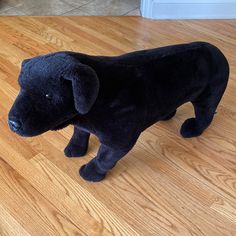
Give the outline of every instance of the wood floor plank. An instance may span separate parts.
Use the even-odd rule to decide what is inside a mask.
[[[54,235],[58,234],[63,235],[73,235],[75,231],[78,235],[87,235],[82,231],[69,220],[59,211],[52,206],[49,202],[45,200],[43,196],[38,192],[21,176],[2,159],[0,159],[1,168],[0,181],[0,196],[1,204],[3,204],[20,223],[31,235]],[[34,228],[37,228],[37,233],[35,232]],[[16,235],[17,230],[13,233]],[[6,230],[5,226],[2,230]]]
[[[91,194],[83,188],[75,181],[74,181],[67,175],[54,165],[41,154],[36,155],[38,156],[33,157],[30,161],[32,163],[41,171],[45,174],[45,176],[49,179],[67,195],[71,198],[78,204],[78,208],[82,207],[86,211],[92,215],[98,222],[103,222],[104,226],[113,234],[118,235],[138,235],[124,220],[118,218],[115,214],[110,211],[102,204]]]
[[[218,198],[211,206],[211,208],[215,210],[219,213],[226,217],[228,219],[233,223],[235,223],[235,219],[236,215],[235,205],[233,206],[229,201],[225,200],[221,199],[223,198]]]
[[[0,171],[0,235],[96,235],[185,236],[189,235],[200,236],[236,236],[236,56],[236,20],[194,20],[162,21],[145,19],[140,17],[75,17],[71,16],[55,17],[32,17],[0,17]],[[190,103],[181,106],[178,110],[176,116],[169,121],[157,123],[143,132],[134,148],[116,166],[102,182],[94,184],[85,181],[78,176],[78,169],[96,155],[99,145],[98,139],[91,134],[88,152],[83,158],[65,158],[63,151],[73,133],[72,126],[56,132],[50,131],[40,136],[29,138],[22,138],[10,132],[7,123],[8,112],[19,90],[17,80],[22,60],[38,55],[60,50],[72,50],[97,55],[117,55],[131,51],[193,41],[208,41],[219,47],[227,57],[230,65],[230,78],[228,86],[211,125],[200,137],[185,140],[179,135],[179,130],[184,120],[195,115]]]
[[[152,152],[153,156],[161,156],[164,151],[165,160],[175,166],[175,168],[181,168],[183,172],[187,172],[199,180],[203,182],[213,189],[217,192],[222,194],[226,197],[228,197],[233,200],[234,199],[236,188],[235,190],[236,177],[234,173],[232,173],[212,160],[209,164],[205,158],[204,160],[204,155],[199,152],[198,149],[191,149],[191,146],[187,143],[182,141],[178,138],[166,140],[166,138],[162,140],[163,134],[159,133],[155,135],[148,134],[147,131],[143,136],[143,140],[147,139],[143,146],[144,150]],[[178,141],[182,143],[178,146]]]
[[[0,218],[0,235],[3,236],[19,235],[20,236],[30,236],[30,235],[12,216],[4,207],[0,205],[0,213],[1,211]]]
[[[37,172],[34,166],[29,162],[23,158],[15,151],[14,151],[10,145],[4,142],[0,142],[0,148],[3,149],[5,148],[2,158],[5,162],[20,174],[23,178],[27,179],[30,184],[38,191],[52,204],[56,207],[67,217],[70,215],[69,217],[73,224],[80,228],[81,232],[84,232],[84,235],[111,235],[104,227],[92,218],[82,209],[78,209],[78,205],[71,200],[70,198],[65,195],[58,195],[57,188],[49,181],[42,175],[35,175]],[[73,211],[68,210],[73,208]]]

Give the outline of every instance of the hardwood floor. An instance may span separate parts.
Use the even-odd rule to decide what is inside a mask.
[[[142,235],[146,236],[153,235],[163,236],[168,235],[223,236],[236,235],[236,20],[182,21],[157,21],[144,19],[137,17],[0,17],[0,235],[90,235]],[[229,60],[231,71],[229,84],[212,124],[201,137],[189,139],[183,139],[178,132],[184,120],[194,114],[190,104],[186,104],[178,109],[177,115],[170,121],[155,124],[144,132],[131,152],[121,160],[104,181],[97,183],[90,183],[83,180],[78,176],[78,169],[95,155],[99,144],[97,138],[92,135],[88,154],[83,158],[69,159],[64,156],[63,150],[72,134],[72,126],[57,132],[48,132],[35,138],[22,138],[9,131],[7,124],[7,114],[18,92],[17,76],[23,59],[58,50],[72,50],[90,54],[115,55],[130,51],[179,43],[192,41],[208,41],[218,46]]]

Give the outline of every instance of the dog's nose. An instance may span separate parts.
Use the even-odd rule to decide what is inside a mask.
[[[15,132],[21,128],[21,123],[18,121],[9,119],[8,122],[9,126],[11,129],[11,130]]]

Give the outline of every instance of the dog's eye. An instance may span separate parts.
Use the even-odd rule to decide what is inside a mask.
[[[51,100],[52,99],[52,95],[47,93],[45,96],[48,100]]]

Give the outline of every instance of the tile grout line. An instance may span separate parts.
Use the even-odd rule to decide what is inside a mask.
[[[3,11],[0,11],[0,16],[23,16],[27,14],[23,11],[18,9],[17,7],[11,6],[10,8]],[[9,14],[11,15],[7,14],[4,13],[10,10],[14,10],[13,9],[19,13],[23,13],[21,14],[20,15],[16,13],[17,14]]]
[[[82,6],[76,7],[73,9],[65,12],[61,14],[60,15],[60,16],[64,16],[63,15],[72,11],[80,8],[84,6],[89,4],[95,0],[92,0],[86,3],[81,5]],[[82,11],[85,12],[86,14],[86,11]],[[68,14],[68,16],[69,16],[69,15]]]
[[[140,12],[140,10],[139,6],[129,11],[122,15],[123,16],[124,16],[133,11],[137,9],[139,9]]]

